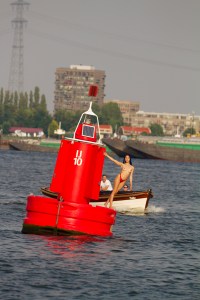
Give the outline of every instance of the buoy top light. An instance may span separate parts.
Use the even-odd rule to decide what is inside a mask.
[[[97,142],[97,134],[100,136],[99,122],[98,117],[92,110],[92,102],[90,102],[90,105],[88,110],[82,113],[82,114],[75,130],[74,133],[73,139],[83,140],[91,142]]]

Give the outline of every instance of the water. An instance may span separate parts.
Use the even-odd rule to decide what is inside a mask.
[[[200,299],[200,203],[200,164],[180,163],[152,160],[135,160],[134,189],[139,190],[152,188],[155,197],[150,202],[148,215],[136,215],[132,213],[125,215],[117,215],[116,223],[113,228],[114,238],[89,237],[85,236],[77,237],[50,237],[20,234],[25,213],[26,197],[29,193],[40,194],[40,186],[49,186],[57,154],[34,153],[11,151],[0,151],[0,234],[1,238],[0,249],[0,291],[1,299],[11,300],[36,299],[133,299]],[[112,181],[119,168],[106,159],[104,171]]]

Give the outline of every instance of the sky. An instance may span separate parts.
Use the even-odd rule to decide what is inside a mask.
[[[147,112],[175,113],[200,115],[200,0],[66,0],[24,0],[30,4],[29,8],[24,10],[23,16],[28,22],[23,32],[24,52],[24,91],[34,90],[35,86],[40,87],[40,92],[46,96],[49,111],[53,111],[53,106],[56,68],[79,64],[93,66],[97,69],[105,71],[106,75],[105,99],[113,99],[135,101],[140,102],[140,110]],[[0,0],[0,88],[8,89],[9,72],[14,34],[11,22],[16,15],[10,4],[15,1]]]

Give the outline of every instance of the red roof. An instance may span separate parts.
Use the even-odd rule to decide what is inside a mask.
[[[102,124],[104,125],[99,125],[100,129],[112,129],[112,126],[110,125],[106,125]]]
[[[124,126],[119,127],[121,128],[123,133],[127,132],[130,133],[140,133],[144,132],[148,134],[152,133],[151,132],[150,128],[146,127],[138,127]]]
[[[35,128],[19,127],[10,127],[9,132],[13,133],[17,130],[25,133],[36,133],[43,132],[43,129],[41,128]]]

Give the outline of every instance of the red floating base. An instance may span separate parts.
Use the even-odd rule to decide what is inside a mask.
[[[94,207],[88,204],[79,204],[66,202],[62,202],[55,199],[39,196],[30,195],[27,199],[27,214],[24,220],[22,231],[22,233],[49,234],[65,235],[78,234],[82,234],[95,235],[107,237],[112,236],[112,226],[115,222],[116,212],[115,210],[103,207]]]

